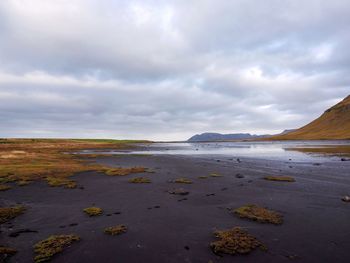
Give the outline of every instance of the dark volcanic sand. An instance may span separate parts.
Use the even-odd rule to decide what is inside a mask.
[[[76,263],[81,262],[207,262],[211,260],[217,262],[350,262],[350,203],[341,202],[341,197],[350,193],[350,162],[332,161],[316,165],[312,163],[301,163],[244,158],[240,158],[240,163],[234,158],[213,156],[209,157],[173,156],[124,156],[98,158],[98,162],[114,166],[145,166],[156,172],[141,174],[152,179],[152,184],[129,184],[127,180],[140,175],[132,175],[121,177],[113,177],[93,172],[79,174],[74,178],[83,189],[50,188],[43,183],[35,183],[0,193],[1,198],[0,205],[23,204],[29,208],[25,214],[1,226],[0,244],[15,247],[19,251],[9,262],[33,262],[33,244],[53,234],[78,234],[83,239],[53,258],[52,262]],[[268,252],[257,250],[248,255],[240,256],[224,255],[220,257],[212,253],[208,243],[215,240],[212,233],[216,229],[225,229],[240,225],[245,228],[269,248]],[[235,208],[247,204],[255,204],[268,207],[281,212],[285,220],[281,226],[262,224],[241,219],[230,213],[226,208]],[[119,236],[109,236],[103,233],[103,228],[119,224],[128,225],[128,232]],[[271,182],[260,179],[267,175],[283,175],[295,177],[296,183]],[[105,213],[101,216],[90,218],[83,213],[82,209],[93,205],[103,208]],[[167,181],[179,177],[185,177],[193,180],[194,184],[174,184]],[[165,192],[175,188],[183,188],[191,192],[187,196],[173,195]],[[7,236],[20,229],[31,229],[39,232],[20,233],[16,238]],[[198,176],[206,176],[213,172],[222,174],[224,177],[202,179]],[[236,178],[238,172],[245,178]]]

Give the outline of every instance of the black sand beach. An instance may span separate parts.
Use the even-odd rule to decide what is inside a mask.
[[[33,244],[54,234],[78,234],[82,239],[53,258],[52,262],[74,263],[79,262],[206,262],[350,262],[350,203],[342,202],[341,197],[350,193],[350,162],[345,162],[335,159],[320,163],[257,159],[244,157],[238,159],[223,156],[159,155],[120,155],[110,157],[99,157],[91,160],[105,165],[126,167],[141,166],[149,168],[155,173],[134,174],[126,176],[110,176],[96,172],[86,172],[78,174],[73,178],[79,183],[77,189],[52,188],[40,182],[2,192],[0,204],[4,206],[22,204],[29,208],[27,212],[11,221],[1,225],[0,243],[16,248],[19,252],[8,260],[10,262],[33,262]],[[212,235],[215,230],[228,229],[236,226],[242,227],[268,247],[267,252],[258,249],[247,255],[214,255],[208,244],[217,239]],[[248,204],[254,204],[272,209],[283,214],[285,222],[281,225],[264,224],[239,218],[229,210]],[[104,227],[125,223],[128,228],[127,233],[117,236],[109,236],[103,233]],[[268,175],[294,176],[296,183],[266,181],[261,178]],[[105,212],[99,217],[89,217],[81,211],[88,206],[99,206]],[[148,184],[130,184],[128,179],[139,176],[150,178],[152,182]],[[194,184],[179,184],[168,182],[181,176],[192,180]],[[182,188],[189,191],[189,195],[174,195],[166,192],[177,188]],[[22,229],[36,232],[12,234]],[[222,177],[210,177],[211,172],[223,175]],[[199,176],[209,176],[200,180]]]

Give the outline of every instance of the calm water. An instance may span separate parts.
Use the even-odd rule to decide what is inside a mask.
[[[350,141],[294,141],[292,142],[229,142],[195,143],[154,143],[146,147],[142,150],[132,151],[107,151],[103,152],[99,151],[99,153],[112,154],[132,154],[173,155],[191,155],[195,156],[218,155],[235,158],[236,157],[246,157],[259,158],[273,160],[287,160],[291,159],[294,161],[318,161],[320,162],[340,159],[339,157],[329,156],[318,154],[310,154],[288,149],[291,148],[321,148],[342,145],[348,145],[350,148]],[[85,151],[81,153],[93,153],[90,151]]]

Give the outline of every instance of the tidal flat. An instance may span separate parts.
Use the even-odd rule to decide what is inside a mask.
[[[0,192],[0,207],[24,207],[23,212],[1,224],[0,246],[11,248],[17,251],[6,258],[8,262],[34,262],[35,252],[33,247],[40,242],[56,235],[75,235],[79,241],[71,244],[50,258],[50,262],[173,262],[269,262],[347,262],[350,255],[349,223],[350,203],[342,201],[343,196],[350,195],[350,162],[346,155],[334,153],[328,154],[318,150],[305,152],[305,148],[333,147],[335,143],[343,148],[348,146],[348,142],[320,142],[206,143],[199,144],[169,143],[137,144],[132,147],[91,145],[63,147],[51,160],[51,166],[64,154],[76,153],[66,164],[73,164],[73,169],[55,168],[64,179],[77,185],[72,188],[62,186],[50,187],[45,177],[56,175],[41,161],[40,174],[31,175],[26,172],[25,179],[31,183],[21,186],[16,182],[24,179],[11,170],[6,184],[12,188]],[[283,222],[277,225],[263,223],[234,215],[233,210],[252,205],[271,210],[283,216]],[[255,246],[244,247],[245,235],[233,240],[233,246],[213,250],[212,244],[218,240],[214,233],[240,228],[252,240],[258,240],[265,248],[255,250]],[[106,235],[105,228],[119,225],[127,226],[127,232],[120,235]],[[135,173],[116,176],[107,175],[108,169],[129,169],[134,168]],[[12,153],[1,151],[6,158],[7,169],[11,169],[10,159],[25,153],[11,148]],[[104,211],[97,216],[90,217],[83,210],[89,207],[97,207]],[[266,176],[294,178],[293,182],[274,181],[264,180]],[[141,177],[149,179],[149,183],[133,184],[128,181]],[[185,178],[193,183],[187,184],[173,183],[180,178]],[[171,193],[182,190],[186,195],[177,195]],[[39,154],[45,154],[45,148],[40,147]],[[89,170],[80,166],[90,165]],[[239,251],[248,252],[241,255]],[[58,162],[64,168],[64,163]]]

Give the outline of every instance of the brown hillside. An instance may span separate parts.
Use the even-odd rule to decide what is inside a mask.
[[[303,127],[297,130],[284,135],[279,135],[271,137],[268,139],[279,140],[306,140],[329,139],[350,139],[350,95],[345,98],[345,99],[334,106],[325,111],[320,117]]]

